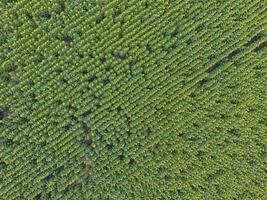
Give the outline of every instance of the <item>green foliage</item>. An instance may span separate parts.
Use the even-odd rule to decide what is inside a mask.
[[[262,0],[235,1],[175,0],[168,1],[158,0],[47,0],[5,0],[0,2],[0,199],[158,199],[266,199],[265,191],[267,110],[266,91],[267,85],[266,68],[266,3]]]

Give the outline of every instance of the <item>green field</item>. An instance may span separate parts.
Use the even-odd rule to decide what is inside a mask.
[[[267,24],[266,0],[45,0],[0,0],[0,200],[44,199],[73,200],[155,200],[159,199],[186,200],[266,200],[267,168]]]

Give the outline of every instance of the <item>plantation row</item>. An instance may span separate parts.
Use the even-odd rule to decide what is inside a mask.
[[[138,0],[122,1],[91,1],[87,0],[67,1],[60,0],[52,1],[21,0],[17,1],[1,1],[0,6],[0,195],[2,199],[264,199],[264,184],[265,180],[264,145],[267,107],[264,94],[266,86],[266,59],[265,2],[251,0],[245,1],[159,1]]]

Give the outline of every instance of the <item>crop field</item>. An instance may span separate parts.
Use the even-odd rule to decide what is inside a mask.
[[[84,200],[155,200],[159,199],[182,200],[266,200],[267,166],[267,24],[266,0],[0,0],[0,200]]]

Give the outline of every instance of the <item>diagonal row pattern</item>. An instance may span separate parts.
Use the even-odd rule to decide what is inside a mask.
[[[121,1],[115,0],[74,0],[41,1],[37,0],[5,0],[0,2],[0,199],[264,199],[264,175],[266,171],[265,152],[267,102],[265,97],[267,85],[266,76],[266,3],[262,0],[235,1],[175,0],[166,1],[138,0]]]

